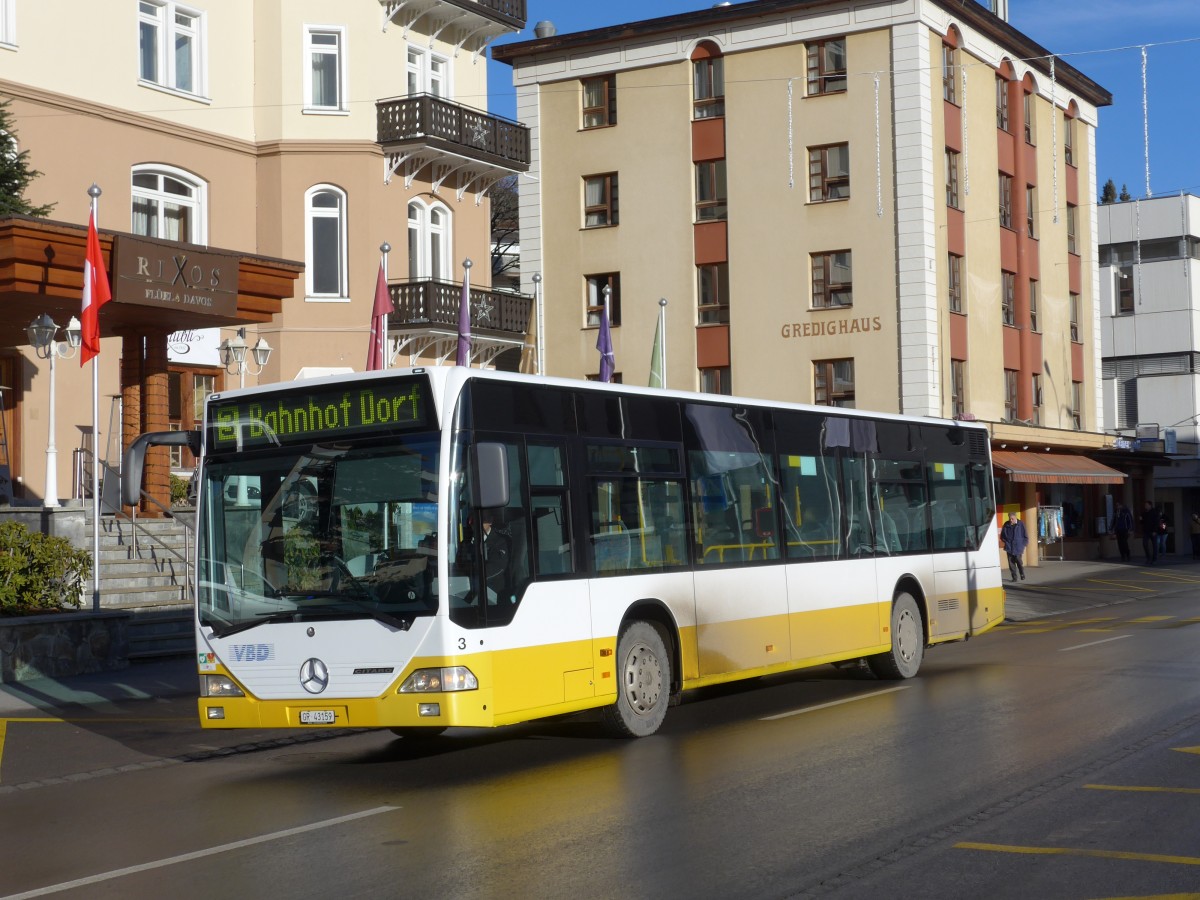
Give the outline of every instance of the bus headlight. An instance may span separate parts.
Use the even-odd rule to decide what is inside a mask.
[[[421,693],[475,690],[479,687],[477,678],[468,668],[461,666],[423,669],[412,672],[399,687],[398,693]]]
[[[245,696],[244,692],[232,679],[225,675],[211,674],[200,676],[200,696],[216,698],[239,697]]]

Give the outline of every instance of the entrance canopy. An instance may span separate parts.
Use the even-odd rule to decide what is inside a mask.
[[[1127,475],[1084,456],[1026,451],[1013,451],[997,450],[992,453],[993,466],[1002,471],[1013,482],[1056,484],[1122,484]]]

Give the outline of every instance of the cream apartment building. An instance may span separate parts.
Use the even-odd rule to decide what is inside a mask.
[[[1033,519],[1071,486],[1117,484],[1124,478],[1082,454],[1103,449],[1095,211],[1095,135],[1098,108],[1111,103],[1109,92],[1005,22],[1005,11],[953,0],[764,0],[499,46],[492,54],[513,67],[519,119],[531,128],[531,168],[521,180],[522,277],[543,276],[549,371],[589,377],[598,371],[595,331],[605,286],[609,291],[617,370],[626,382],[647,384],[660,297],[667,299],[668,386],[925,415],[990,421],[1004,501]],[[1100,502],[1099,487],[1087,487],[1077,512],[1081,520]]]
[[[315,0],[0,0],[0,94],[8,100],[20,148],[41,173],[26,193],[32,204],[56,203],[51,223],[7,220],[8,236],[0,235],[0,265],[7,273],[4,372],[8,458],[18,497],[41,498],[47,437],[48,364],[31,349],[23,328],[41,311],[63,327],[78,311],[89,185],[100,186],[98,220],[115,298],[101,313],[101,458],[116,459],[122,408],[126,443],[137,431],[192,427],[208,392],[333,370],[363,370],[382,244],[389,244],[389,353],[395,365],[442,361],[449,351],[466,258],[485,263],[489,256],[489,189],[498,179],[528,167],[528,135],[522,126],[487,113],[486,52],[494,38],[524,27],[525,0],[347,0],[338,4]],[[71,497],[73,454],[91,420],[89,371],[59,358],[56,373],[59,494]],[[530,300],[516,297],[501,311],[491,297],[488,264],[472,268],[472,306],[487,311],[476,347],[481,363],[522,344]],[[133,257],[150,258],[150,269],[185,278],[192,297],[207,293],[189,307],[130,296]],[[225,365],[219,346],[240,337],[250,348],[262,341],[272,349],[266,364]],[[190,461],[177,450],[171,467],[185,472]]]

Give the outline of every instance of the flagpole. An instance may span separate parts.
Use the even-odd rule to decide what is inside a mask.
[[[659,362],[662,381],[661,386],[664,390],[667,386],[667,352],[666,329],[666,309],[668,302],[665,298],[660,298],[659,303],[660,310],[658,327],[661,338],[659,349]]]
[[[382,362],[382,368],[389,368],[391,363],[390,344],[388,328],[389,316],[385,314],[382,319],[382,334],[376,337],[383,349]],[[385,287],[388,279],[388,258],[391,248],[390,244],[385,241],[380,245],[381,259]]]
[[[536,346],[537,368],[537,374],[545,376],[544,339],[544,312],[542,292],[542,277],[540,273],[535,273],[532,277],[534,287],[536,320],[537,324],[537,342]]]
[[[92,451],[93,455],[92,476],[93,518],[92,526],[93,562],[93,611],[100,611],[100,546],[99,441],[99,368],[97,355],[92,358]],[[93,222],[97,221],[98,199],[103,191],[94,183],[87,189],[90,200],[90,214]],[[93,302],[98,302],[98,298],[93,298]],[[97,306],[97,322],[99,310]]]
[[[456,354],[456,365],[469,367],[471,351],[470,347],[471,339],[470,304],[470,271],[474,262],[469,258],[465,258],[462,264],[464,271],[464,277],[459,314],[458,336]]]

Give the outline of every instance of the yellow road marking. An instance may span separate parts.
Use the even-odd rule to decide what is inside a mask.
[[[1200,788],[1157,787],[1153,786],[1128,786],[1093,784],[1085,784],[1084,788],[1089,789],[1124,792],[1141,792],[1187,794],[1200,795]]]
[[[1052,855],[1157,862],[1181,865],[1200,866],[1200,857],[1178,856],[1173,855],[1140,853],[1135,852],[1055,847],[1035,847],[969,842],[963,842],[953,845],[957,849],[962,849],[1028,855]]]
[[[1115,628],[1085,628],[1080,630],[1081,633],[1111,633]]]
[[[1147,616],[1139,618],[1127,620],[1132,624],[1146,624],[1164,621],[1175,618],[1174,616]]]
[[[1157,895],[1143,895],[1122,897],[1102,898],[1100,900],[1200,900],[1200,893],[1183,893],[1179,894]]]
[[[1200,745],[1195,747],[1173,748],[1172,749],[1178,752],[1183,752],[1187,753],[1200,755]]]
[[[1110,585],[1112,590],[1132,591],[1148,593],[1153,593],[1155,589],[1148,587],[1142,587],[1130,582],[1095,579],[1089,579],[1088,584],[1105,585]],[[1096,592],[1101,589],[1086,587],[1077,587],[1059,586],[1057,590],[1088,592]]]

